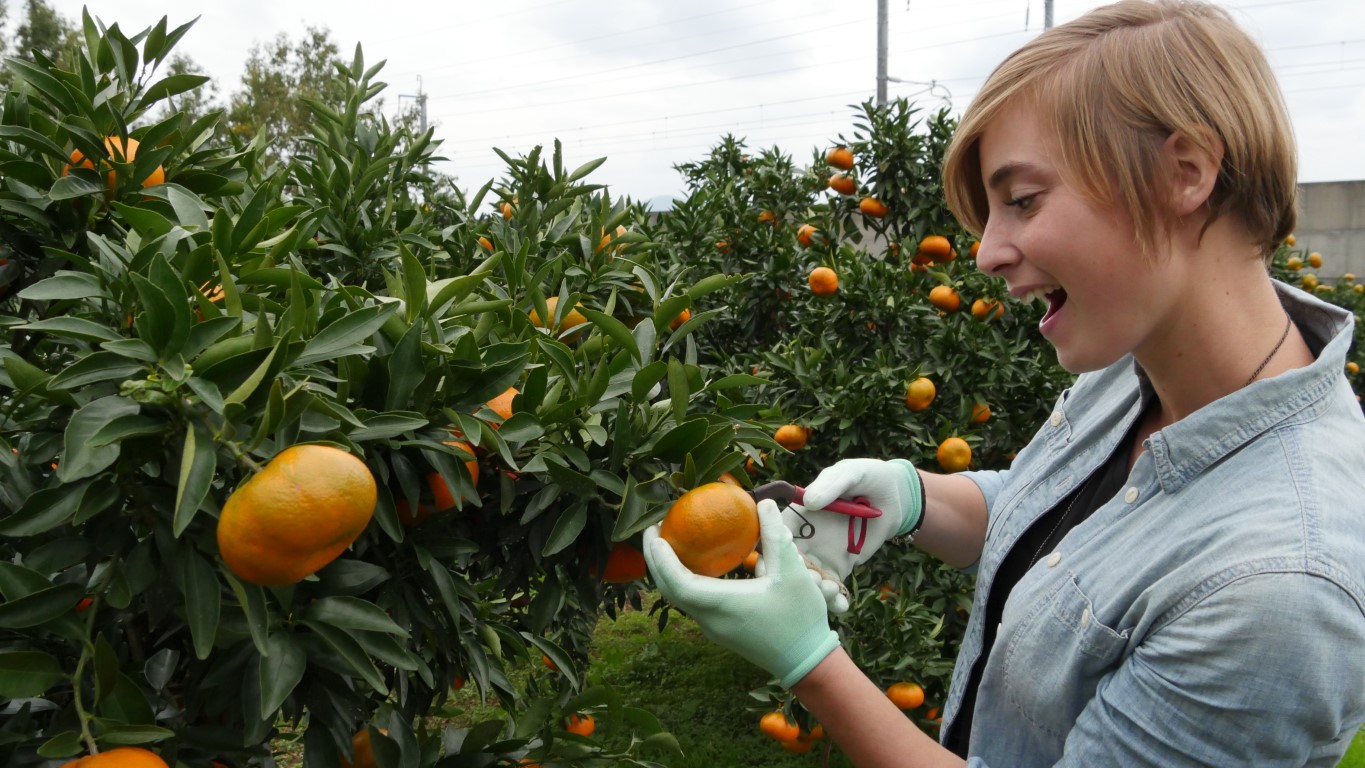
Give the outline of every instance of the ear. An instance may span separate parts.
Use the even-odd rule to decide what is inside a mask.
[[[1185,135],[1177,132],[1170,135],[1163,144],[1162,152],[1170,171],[1171,211],[1179,217],[1185,217],[1196,211],[1207,202],[1215,187],[1224,152],[1222,142],[1215,137],[1209,137],[1209,148],[1202,147]]]

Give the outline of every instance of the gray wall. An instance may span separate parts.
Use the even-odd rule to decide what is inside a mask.
[[[1345,273],[1352,273],[1365,279],[1365,181],[1348,181],[1300,184],[1300,213],[1295,233],[1296,249],[1303,249],[1307,253],[1317,251],[1323,256],[1323,267],[1316,271],[1320,278],[1334,279]]]

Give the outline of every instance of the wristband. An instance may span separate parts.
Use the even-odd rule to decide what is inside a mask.
[[[907,536],[907,542],[913,542],[914,538],[922,527],[925,514],[926,494],[918,472],[910,462],[902,459],[893,459],[889,463],[901,467],[907,474],[913,500],[908,509],[903,510],[903,521],[895,536]]]

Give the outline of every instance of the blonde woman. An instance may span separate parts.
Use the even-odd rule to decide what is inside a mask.
[[[1042,34],[1001,63],[964,115],[945,162],[945,189],[957,218],[981,237],[978,267],[1005,282],[1014,297],[1048,303],[1039,329],[1077,380],[1008,471],[933,475],[902,461],[847,459],[825,470],[806,490],[804,515],[816,525],[815,536],[797,541],[774,503],[760,503],[765,567],[761,578],[726,582],[690,574],[652,530],[645,552],[660,591],[696,619],[708,636],[779,676],[858,766],[1221,766],[1336,765],[1365,716],[1365,421],[1342,372],[1352,333],[1351,315],[1269,278],[1265,263],[1295,224],[1295,149],[1280,92],[1261,51],[1222,9],[1202,2],[1128,0],[1104,7]],[[974,608],[955,670],[938,744],[921,734],[853,664],[828,626],[826,608],[845,609],[836,587],[804,567],[803,553],[840,578],[896,536],[978,576]],[[846,519],[819,508],[836,498],[860,496],[883,510],[859,556],[846,553]]]

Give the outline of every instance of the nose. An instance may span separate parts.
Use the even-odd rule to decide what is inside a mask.
[[[1002,272],[1019,261],[1019,255],[1017,249],[1008,244],[1007,239],[1001,231],[988,220],[981,237],[976,258],[978,269],[987,275],[1000,276]]]

